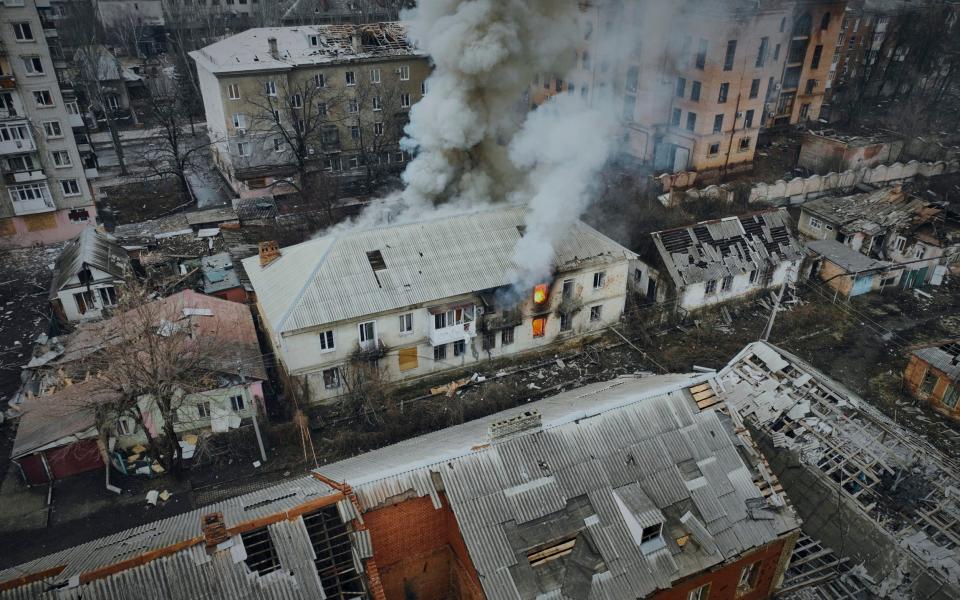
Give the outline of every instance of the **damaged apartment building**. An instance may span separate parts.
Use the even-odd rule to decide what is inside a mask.
[[[514,289],[511,275],[513,251],[524,230],[525,209],[511,206],[398,225],[349,230],[281,249],[262,244],[260,255],[243,260],[268,338],[285,372],[308,381],[311,401],[328,400],[348,392],[364,365],[375,364],[385,381],[398,382],[461,367],[486,359],[517,355],[592,334],[617,324],[623,314],[633,253],[579,221],[555,243],[554,269],[532,289]]]
[[[364,598],[395,600],[414,598],[623,600],[629,598],[706,600],[710,598],[766,599],[780,586],[799,533],[799,520],[746,432],[715,392],[714,373],[615,378],[321,467],[305,477],[71,548],[0,572],[0,598],[27,598],[56,587],[64,595],[87,598],[176,597],[184,600],[233,596],[256,598]]]
[[[841,293],[852,296],[893,285],[906,289],[928,285],[940,285],[948,270],[956,267],[960,259],[960,225],[939,204],[910,196],[899,185],[843,197],[825,197],[802,204],[797,231],[813,241],[807,245],[814,255],[822,258],[817,273],[821,280]]]
[[[309,185],[301,180],[306,174],[321,171],[358,180],[371,173],[403,169],[408,156],[398,147],[411,106],[422,97],[430,68],[426,55],[409,44],[403,24],[391,22],[356,25],[314,25],[249,29],[190,53],[196,64],[214,162],[237,197],[247,198],[302,191]]]
[[[656,232],[652,235],[663,271],[669,274],[673,285],[667,296],[679,310],[691,311],[727,301],[743,298],[766,289],[774,288],[797,280],[806,253],[790,232],[790,220],[786,210],[779,208],[741,216],[701,222],[690,226]]]
[[[954,599],[960,597],[960,520],[960,478],[955,460],[936,449],[921,436],[894,422],[861,398],[800,359],[767,343],[756,342],[743,349],[719,375],[719,395],[752,433],[804,523],[803,532],[840,551],[844,559],[864,567],[864,578],[874,595],[890,598]]]

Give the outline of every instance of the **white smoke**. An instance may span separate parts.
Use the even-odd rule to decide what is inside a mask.
[[[591,95],[592,109],[580,94],[561,94],[532,112],[527,97],[532,83],[538,77],[564,76],[570,71],[585,40],[578,0],[423,0],[416,9],[404,14],[412,41],[429,54],[434,65],[425,96],[412,107],[403,147],[415,155],[403,174],[404,190],[374,203],[351,226],[373,226],[386,221],[396,223],[473,210],[503,201],[527,205],[526,230],[514,253],[513,285],[521,291],[551,278],[555,240],[567,234],[591,200],[591,184],[615,147],[615,112],[601,93]]]

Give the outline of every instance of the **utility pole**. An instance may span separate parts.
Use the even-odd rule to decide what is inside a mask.
[[[257,441],[259,448],[262,460],[265,463],[267,459],[258,422],[259,418],[259,405],[255,398],[253,400],[255,409],[255,413],[253,417],[253,423]],[[246,380],[242,368],[242,363],[238,356],[237,362],[238,372],[242,384],[245,390]]]
[[[777,296],[770,316],[760,341],[768,341],[778,311],[787,287],[790,281],[790,277],[793,270],[792,264],[788,269],[785,276],[785,280]]]

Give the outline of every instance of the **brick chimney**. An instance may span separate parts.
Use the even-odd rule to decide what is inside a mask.
[[[265,267],[278,259],[281,255],[280,249],[277,241],[273,240],[271,241],[259,242],[259,255],[261,267]]]
[[[226,528],[222,511],[201,515],[202,530],[205,540],[206,549],[212,549],[229,540],[230,536]]]
[[[268,37],[269,53],[273,59],[278,60],[279,56],[278,43],[275,37]]]

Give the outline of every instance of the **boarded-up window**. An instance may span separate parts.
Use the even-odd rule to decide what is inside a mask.
[[[417,347],[401,348],[398,353],[399,365],[400,372],[411,370],[418,367],[418,362]]]
[[[45,214],[39,214],[24,216],[23,218],[27,225],[28,231],[37,231],[53,229],[57,226],[54,213],[49,213]]]

